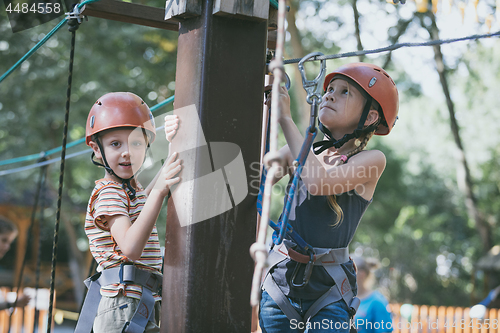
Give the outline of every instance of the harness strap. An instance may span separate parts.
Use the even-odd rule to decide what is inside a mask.
[[[100,290],[102,286],[119,283],[130,283],[137,284],[142,286],[142,295],[138,306],[131,320],[124,325],[123,332],[134,333],[143,333],[148,322],[154,318],[154,309],[155,301],[153,296],[153,292],[158,292],[162,283],[161,275],[139,269],[131,264],[122,264],[121,266],[104,270],[85,280],[88,291],[75,329],[75,333],[88,333],[91,331],[101,298]]]
[[[274,300],[283,312],[290,320],[295,319],[303,322],[307,322],[323,308],[328,305],[343,299],[348,306],[350,316],[353,317],[360,303],[359,299],[355,297],[346,274],[340,264],[349,261],[349,254],[347,248],[330,249],[326,248],[314,248],[314,265],[322,265],[334,281],[335,285],[333,286],[316,301],[308,310],[303,317],[294,309],[287,298],[269,273],[271,269],[279,263],[287,258],[301,263],[307,264],[310,260],[309,256],[301,254],[291,248],[296,244],[285,239],[284,242],[278,246],[274,246],[269,255],[268,260],[269,266],[262,286]]]

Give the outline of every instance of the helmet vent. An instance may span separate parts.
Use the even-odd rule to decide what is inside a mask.
[[[102,102],[101,101],[97,101],[96,104],[98,104],[100,107],[102,104]]]
[[[372,77],[370,81],[368,87],[369,85],[369,88],[373,87],[375,84],[377,80],[376,77]]]
[[[90,121],[90,127],[93,128],[94,128],[95,120],[95,115],[92,115]]]

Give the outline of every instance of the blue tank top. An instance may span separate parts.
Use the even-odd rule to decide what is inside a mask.
[[[336,220],[336,214],[328,202],[328,196],[313,196],[307,190],[303,182],[300,178],[290,212],[289,223],[305,241],[313,247],[328,248],[341,248],[348,247],[354,236],[356,230],[363,215],[371,201],[366,200],[353,190],[336,195],[336,199],[344,214],[343,219],[337,226],[332,227]],[[307,299],[316,299],[320,297],[334,285],[334,281],[322,266],[314,266],[309,283],[304,287],[299,289],[292,286],[291,279],[296,266],[301,264],[295,282],[301,284],[305,265],[287,259],[281,262],[271,270],[272,277],[286,296]],[[357,290],[355,273],[352,260],[341,265],[346,273],[355,294]],[[291,184],[290,181],[287,188],[287,194]]]

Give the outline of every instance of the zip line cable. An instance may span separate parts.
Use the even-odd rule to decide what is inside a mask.
[[[25,171],[50,164],[56,163],[56,162],[60,161],[60,158],[56,158],[48,160],[41,162],[39,162],[34,164],[7,170],[0,171],[0,177],[6,175],[15,173]],[[65,159],[68,159],[92,152],[91,148],[84,150],[67,155],[66,155]],[[161,127],[156,128],[156,131],[164,129],[164,126],[159,126]]]
[[[369,54],[373,54],[392,51],[402,48],[409,47],[413,47],[430,46],[447,44],[464,41],[471,40],[475,40],[485,38],[496,37],[500,36],[500,31],[486,34],[477,34],[469,36],[457,38],[449,39],[444,39],[432,40],[427,42],[413,43],[401,43],[395,44],[380,48],[367,50],[356,51],[329,55],[317,56],[306,61],[329,60],[343,58],[360,56]],[[290,64],[297,63],[303,58],[296,58],[292,59],[284,60],[284,64]]]
[[[328,60],[359,56],[363,55],[394,51],[401,48],[410,47],[416,47],[440,45],[471,40],[476,40],[480,39],[500,36],[500,31],[486,34],[479,34],[463,37],[451,39],[441,39],[418,43],[400,43],[391,45],[381,48],[358,51],[349,52],[330,55],[317,56],[306,61]],[[33,154],[27,156],[9,159],[9,160],[0,161],[0,166],[37,159],[40,157],[40,154]],[[151,112],[174,100],[174,96],[171,97],[151,108]],[[28,58],[26,54],[23,58],[25,60],[20,61],[15,65],[6,73],[0,78],[0,82],[21,63]],[[68,143],[68,148],[82,143],[86,140],[84,138]],[[299,62],[302,58],[295,58],[293,59],[283,60],[285,65]],[[46,152],[41,152],[49,155],[61,151],[61,147],[57,147]],[[81,5],[92,2],[96,2],[98,0],[89,0],[81,4]],[[53,34],[55,30],[61,28],[58,26],[45,37]],[[35,46],[29,53],[34,49],[39,47]],[[66,18],[65,20],[60,23],[66,23]],[[42,40],[39,44],[46,41]],[[0,171],[0,177],[2,174]]]
[[[41,40],[30,50],[15,64],[6,72],[0,77],[0,83],[7,77],[25,61],[30,57],[61,28],[68,22],[69,17],[66,17],[55,27]],[[100,0],[88,0],[78,4],[76,8],[81,9],[84,5],[95,2]]]
[[[47,156],[61,151],[63,146],[60,146],[55,148],[36,154],[27,155],[27,156],[18,157],[2,161],[0,161],[0,166],[21,162],[30,161],[30,160],[39,159],[41,155]],[[150,108],[151,111],[154,112],[168,104],[173,103],[175,95],[170,97]],[[85,142],[85,138],[82,138],[67,144],[66,148],[74,147]],[[24,170],[30,169],[37,166],[42,166],[42,164],[37,164],[33,166],[29,166]],[[7,174],[0,171],[0,176]],[[72,154],[71,157],[77,156]],[[156,130],[163,128],[164,127],[158,128]],[[5,171],[10,171],[9,169]],[[87,152],[88,150],[84,151]]]

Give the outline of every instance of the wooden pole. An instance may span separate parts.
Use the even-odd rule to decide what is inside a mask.
[[[250,290],[254,264],[249,254],[249,248],[255,240],[256,200],[259,186],[251,186],[251,181],[258,177],[267,31],[267,20],[260,17],[241,16],[251,13],[257,1],[231,1],[235,6],[228,6],[221,1],[203,0],[201,14],[180,22],[177,65],[175,108],[181,117],[180,131],[191,130],[193,140],[204,146],[185,154],[184,179],[187,183],[187,169],[191,170],[194,183],[183,187],[188,189],[181,193],[181,183],[169,201],[166,233],[161,332],[179,333],[188,332],[250,332],[251,324]],[[243,160],[243,181],[248,191],[241,202],[231,183],[232,176],[225,166],[217,161],[216,145],[221,142],[233,144],[240,149]],[[213,207],[206,207],[206,201],[219,195],[226,187],[230,194],[232,207],[218,215],[199,222],[191,218]],[[214,174],[225,168],[224,187],[214,183],[213,189],[196,185],[196,180],[203,176]],[[195,107],[203,133],[194,125],[182,121],[183,110]],[[178,136],[173,143],[174,149],[183,149]],[[211,171],[203,170],[209,156]],[[234,8],[235,13],[221,12],[224,8]],[[179,216],[187,216],[190,222],[180,221]],[[218,13],[213,13],[216,4]]]

